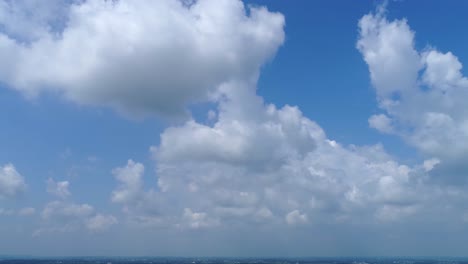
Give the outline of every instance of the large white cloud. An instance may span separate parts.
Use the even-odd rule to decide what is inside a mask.
[[[357,46],[369,67],[372,83],[377,93],[380,107],[385,113],[372,116],[369,120],[370,126],[382,132],[399,135],[407,142],[422,152],[425,157],[440,159],[440,164],[436,166],[444,170],[443,177],[448,178],[456,174],[461,174],[465,179],[468,172],[464,158],[468,153],[468,111],[465,104],[468,99],[468,79],[461,74],[462,65],[456,56],[450,52],[443,53],[432,47],[428,47],[420,51],[416,50],[414,37],[415,33],[410,29],[406,20],[399,20],[389,21],[385,16],[385,10],[381,9],[376,13],[372,13],[365,16],[359,22],[360,35]]]
[[[224,225],[247,225],[266,224],[290,226],[301,225],[312,225],[326,222],[337,223],[345,221],[359,223],[400,221],[418,214],[432,215],[444,210],[444,202],[453,200],[462,201],[467,198],[457,190],[433,185],[427,174],[436,169],[440,160],[431,156],[420,165],[404,165],[387,153],[381,145],[365,146],[344,146],[328,138],[320,126],[303,115],[298,107],[286,106],[279,108],[271,104],[265,104],[262,98],[256,95],[257,69],[251,69],[251,74],[239,75],[221,83],[213,96],[217,109],[208,111],[208,121],[190,120],[181,125],[167,128],[161,135],[160,144],[151,148],[156,163],[157,187],[145,189],[143,185],[144,165],[130,160],[125,167],[115,169],[114,174],[121,185],[113,192],[112,200],[123,205],[124,210],[132,220],[145,223],[184,228],[217,228]],[[404,96],[407,90],[419,84],[417,75],[424,64],[419,53],[413,49],[413,34],[404,20],[389,24],[381,13],[365,16],[360,22],[361,36],[358,45],[371,68],[371,79],[378,88],[379,105],[390,113],[394,114],[399,105],[395,102]],[[401,125],[399,121],[383,113],[370,118],[370,125],[387,133],[399,133]],[[423,78],[433,82],[445,74],[435,73]],[[456,84],[456,74],[450,73],[447,78]],[[443,118],[436,115],[441,121],[445,122]]]
[[[300,228],[305,226],[345,222],[361,224],[401,221],[419,214],[419,220],[428,216],[464,215],[446,204],[463,203],[467,198],[459,188],[434,185],[426,173],[431,173],[450,158],[466,152],[466,111],[464,106],[466,80],[460,73],[461,65],[454,55],[430,49],[418,53],[414,47],[414,34],[404,20],[388,22],[382,12],[365,16],[360,21],[360,35],[358,46],[370,68],[372,84],[376,87],[379,104],[384,112],[368,119],[371,126],[384,132],[398,134],[422,151],[429,158],[420,165],[406,165],[389,155],[381,145],[363,146],[344,146],[329,138],[320,126],[302,114],[298,107],[267,104],[255,92],[260,67],[273,56],[284,40],[284,17],[260,7],[247,8],[239,0],[161,1],[109,1],[87,0],[37,11],[38,15],[28,21],[22,20],[24,10],[35,9],[36,2],[0,1],[2,32],[0,36],[0,81],[28,96],[33,96],[42,92],[55,92],[76,103],[109,106],[127,114],[140,115],[154,113],[170,116],[182,114],[187,104],[202,100],[211,100],[217,108],[208,111],[208,121],[193,120],[168,128],[161,134],[160,144],[151,148],[156,164],[157,185],[147,188],[144,183],[145,166],[132,160],[112,171],[118,183],[111,195],[111,201],[122,206],[124,212],[133,223],[188,229],[279,225],[283,228]],[[70,196],[67,182],[50,182],[50,191],[62,199],[47,203],[41,213],[43,222],[36,234],[86,229],[92,232],[105,230],[119,222],[116,217],[98,212],[91,205],[63,199]],[[0,195],[13,196],[24,187],[24,181],[11,165],[6,165],[0,175]],[[59,10],[60,18],[52,18],[50,10]],[[13,21],[23,21],[15,28]]]
[[[12,197],[20,193],[24,190],[26,186],[24,178],[19,173],[12,164],[7,164],[3,166],[0,166],[0,198]]]
[[[127,114],[142,115],[155,113],[171,116],[183,114],[187,103],[208,99],[221,83],[231,79],[248,78],[257,73],[260,66],[274,54],[283,41],[284,17],[280,14],[271,12],[261,7],[245,7],[241,0],[200,0],[189,3],[177,0],[159,1],[134,0],[104,1],[99,0],[71,1],[63,8],[64,2],[51,1],[48,8],[37,9],[37,1],[11,1],[1,0],[0,4],[1,24],[6,29],[0,35],[0,80],[28,96],[33,96],[43,91],[54,91],[77,103],[109,106]],[[29,7],[39,14],[26,22],[23,14]],[[55,12],[64,17],[57,21],[51,15]],[[22,39],[29,39],[26,45]],[[22,21],[16,25],[13,21]]]
[[[436,208],[440,198],[450,196],[446,190],[438,190],[427,182],[426,172],[431,170],[436,164],[435,160],[428,160],[423,165],[410,166],[399,164],[394,158],[387,154],[381,145],[359,147],[354,145],[346,147],[328,138],[322,129],[314,122],[304,116],[297,107],[266,105],[255,93],[255,87],[253,83],[229,82],[220,89],[223,93],[218,102],[217,119],[205,123],[191,120],[182,125],[168,128],[162,133],[160,145],[151,148],[157,164],[157,188],[143,190],[143,165],[130,160],[125,167],[114,169],[117,179],[124,184],[117,188],[113,195],[124,193],[139,193],[138,199],[113,199],[124,204],[124,209],[131,218],[160,225],[193,228],[215,228],[225,225],[255,225],[260,223],[275,225],[313,225],[324,221],[337,223],[345,220],[354,221],[364,218],[369,222],[397,221],[425,211],[429,207]],[[138,187],[132,188],[133,184],[125,184],[131,177]],[[121,197],[136,197],[133,195],[125,195]]]

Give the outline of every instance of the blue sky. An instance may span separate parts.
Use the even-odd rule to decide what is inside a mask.
[[[62,255],[259,256],[440,255],[465,255],[468,214],[466,188],[468,141],[468,113],[465,109],[468,85],[462,66],[468,57],[463,27],[465,2],[441,2],[389,1],[385,6],[376,1],[295,1],[243,1],[234,0],[164,1],[16,1],[0,0],[0,102],[2,106],[0,141],[0,254]]]

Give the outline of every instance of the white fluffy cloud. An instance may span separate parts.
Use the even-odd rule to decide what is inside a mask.
[[[71,195],[71,193],[69,190],[69,182],[67,181],[61,181],[57,182],[55,181],[51,178],[50,177],[47,181],[47,191],[48,193],[56,196],[63,199]]]
[[[162,133],[160,145],[151,149],[157,164],[158,188],[145,191],[142,186],[143,165],[130,160],[126,166],[114,170],[117,180],[122,183],[113,194],[113,199],[124,204],[124,210],[143,222],[158,219],[157,223],[192,228],[205,228],[226,225],[264,224],[283,225],[311,224],[323,222],[339,222],[345,219],[352,221],[365,217],[370,222],[395,221],[414,215],[447,194],[445,190],[436,191],[426,181],[426,172],[431,170],[436,164],[432,159],[414,167],[400,164],[387,154],[381,145],[359,147],[354,145],[346,147],[328,138],[319,125],[304,116],[297,107],[266,105],[255,93],[254,83],[231,82],[222,85],[215,123],[206,124],[191,120],[182,125],[168,128]],[[115,199],[115,197],[134,197],[134,195],[115,195],[124,193],[139,193],[138,199]]]
[[[146,189],[144,182],[145,166],[132,160],[112,172],[118,183],[111,195],[111,201],[122,206],[125,214],[134,222],[186,229],[202,229],[232,226],[280,225],[285,228],[347,221],[361,224],[399,221],[419,214],[446,215],[445,201],[466,201],[460,189],[434,185],[427,176],[448,160],[468,153],[468,113],[464,107],[467,82],[460,72],[461,64],[453,54],[440,52],[430,48],[418,53],[414,47],[414,33],[404,20],[388,21],[382,12],[366,15],[359,21],[360,35],[357,45],[369,67],[372,82],[376,89],[379,105],[383,112],[369,118],[369,125],[383,132],[400,135],[423,152],[427,158],[421,165],[406,165],[389,155],[381,145],[363,146],[345,146],[329,138],[320,126],[302,114],[298,107],[267,104],[255,93],[260,67],[273,56],[284,40],[284,17],[261,7],[246,7],[240,0],[158,1],[133,0],[107,1],[93,0],[70,2],[65,6],[50,5],[60,11],[40,10],[30,21],[24,21],[24,10],[35,9],[36,1],[0,1],[0,23],[3,30],[0,34],[0,81],[28,96],[34,96],[42,92],[54,92],[78,104],[105,105],[130,115],[160,114],[167,116],[182,115],[188,104],[209,99],[217,108],[207,111],[208,123],[192,119],[164,130],[160,137],[160,144],[151,148],[156,164],[157,185]],[[36,233],[77,230],[102,231],[119,222],[116,217],[98,212],[91,205],[72,202],[63,198],[70,196],[68,181],[56,182],[50,179],[47,191],[63,199],[47,203],[41,213],[44,224]],[[24,181],[11,164],[0,169],[0,196],[13,196],[24,188]],[[50,15],[55,12],[62,14],[56,18]],[[13,26],[14,21],[21,21],[17,28]]]
[[[143,164],[136,162],[132,160],[128,160],[126,166],[115,168],[112,172],[115,178],[119,183],[116,189],[112,192],[111,201],[115,203],[123,206],[123,212],[129,216],[133,222],[153,225],[168,224],[161,221],[165,216],[161,215],[162,208],[164,204],[163,199],[159,194],[152,189],[147,190],[144,188],[143,179],[145,168]]]
[[[49,202],[45,205],[40,214],[42,221],[42,226],[33,233],[33,236],[38,236],[46,233],[67,232],[78,231],[84,229],[92,233],[106,231],[112,226],[118,223],[117,218],[112,215],[103,214],[96,211],[94,207],[86,203],[80,204],[64,199],[70,196],[72,194],[68,191],[69,183],[68,181],[57,182],[49,178],[47,182],[47,192],[56,196],[61,199]],[[35,213],[35,208],[24,208],[18,213],[21,215],[30,215]]]
[[[298,224],[305,223],[308,221],[307,215],[305,214],[301,214],[299,210],[294,210],[292,211],[286,215],[285,219],[286,219],[287,224],[292,225]]]
[[[384,151],[382,145],[366,146],[344,146],[328,138],[320,126],[303,115],[298,107],[286,106],[279,108],[271,104],[266,104],[256,93],[258,66],[246,70],[247,74],[233,76],[220,83],[212,98],[218,109],[206,111],[210,120],[206,123],[192,119],[180,125],[167,128],[161,135],[160,144],[151,148],[156,163],[157,187],[145,189],[143,185],[144,165],[130,160],[125,167],[116,168],[113,173],[120,184],[112,194],[112,200],[123,205],[124,212],[132,219],[142,222],[161,225],[194,228],[218,227],[224,225],[266,224],[281,225],[314,224],[322,222],[361,221],[357,219],[378,222],[398,221],[420,213],[434,212],[443,207],[440,201],[447,199],[462,199],[459,192],[437,187],[430,182],[427,174],[436,168],[438,159],[428,159],[420,165],[403,165]],[[406,90],[419,84],[417,74],[424,64],[419,53],[413,49],[413,33],[404,21],[390,23],[380,14],[365,16],[360,22],[361,36],[358,45],[371,69],[371,80],[378,88],[379,105],[388,113],[373,116],[369,121],[370,125],[386,133],[397,133],[401,128],[401,121],[393,119],[394,111]],[[273,52],[283,39],[283,31],[275,31],[277,41]],[[438,73],[424,78],[433,83],[444,74]],[[446,78],[455,83],[456,74],[450,73]],[[440,124],[448,121],[436,114],[432,119],[439,119]],[[268,56],[264,56],[256,65],[261,65]],[[381,61],[389,62],[382,66]]]
[[[7,164],[3,166],[0,166],[0,198],[12,197],[18,194],[24,190],[26,186],[24,179],[18,172],[12,164]]]
[[[82,104],[105,105],[127,114],[140,115],[156,113],[168,116],[181,115],[187,103],[208,99],[221,83],[231,79],[250,78],[257,73],[260,66],[275,53],[284,38],[284,17],[280,14],[271,12],[261,7],[245,7],[241,0],[201,0],[188,4],[180,0],[158,1],[134,0],[130,1],[108,1],[94,0],[65,2],[61,1],[50,1],[49,5],[41,5],[36,2],[1,0],[0,5],[0,23],[5,29],[0,35],[0,52],[2,59],[0,66],[0,80],[28,96],[33,96],[43,91],[57,92],[72,101]],[[24,19],[29,9],[34,10],[32,19]],[[22,44],[21,39],[29,39],[27,46]],[[49,8],[36,8],[36,6],[49,6]]]
[[[372,83],[377,93],[380,107],[385,113],[372,116],[369,120],[370,126],[382,132],[395,134],[400,136],[407,142],[422,152],[425,157],[439,159],[440,163],[436,168],[441,166],[444,170],[443,177],[449,178],[455,174],[467,175],[468,171],[463,159],[468,153],[468,112],[465,104],[468,99],[468,79],[461,74],[462,65],[456,56],[450,52],[443,53],[430,46],[421,51],[416,50],[414,42],[414,33],[410,28],[406,20],[399,20],[389,21],[385,16],[385,12],[382,8],[379,12],[366,15],[359,22],[360,35],[357,46],[369,67]]]
[[[142,178],[144,171],[144,166],[140,163],[136,163],[132,160],[128,160],[127,165],[121,168],[117,168],[113,170],[113,173],[116,179],[116,180],[120,182],[120,186],[114,191],[111,198],[113,202],[120,203],[127,203],[137,199],[142,194],[143,182]]]
[[[230,100],[220,103],[219,119],[212,126],[190,121],[182,126],[167,129],[161,136],[161,145],[155,149],[155,156],[158,163],[158,186],[171,200],[173,204],[177,204],[177,199],[183,199],[179,203],[194,210],[205,212],[210,217],[227,221],[253,221],[265,207],[274,217],[269,221],[280,221],[286,214],[285,221],[290,224],[305,222],[308,215],[325,213],[334,220],[354,213],[364,206],[370,216],[377,215],[383,206],[390,205],[397,208],[410,206],[420,202],[421,197],[414,195],[424,180],[422,166],[413,168],[396,163],[380,146],[360,147],[344,147],[328,138],[319,126],[302,115],[298,108],[288,106],[278,109],[272,105],[265,105],[251,92],[254,98],[236,102]],[[247,105],[246,101],[251,101],[255,105]],[[257,107],[257,111],[250,110]]]
[[[219,221],[216,219],[210,219],[205,212],[194,212],[189,208],[185,208],[184,210],[183,219],[187,227],[194,229],[206,228],[215,226],[219,225]],[[184,225],[181,226],[184,227]]]
[[[91,231],[96,232],[104,231],[108,229],[113,225],[118,223],[117,219],[114,216],[110,215],[106,215],[98,214],[86,220],[86,228]]]
[[[368,119],[370,127],[374,128],[383,133],[391,133],[393,132],[393,128],[391,123],[392,121],[389,117],[384,114],[380,114],[376,115],[373,115]]]
[[[45,233],[67,232],[71,232],[85,229],[93,233],[105,231],[109,229],[112,226],[118,223],[117,218],[112,215],[97,213],[94,207],[88,204],[79,204],[60,200],[48,202],[41,213],[42,222],[42,226],[35,231],[33,235],[38,236]]]

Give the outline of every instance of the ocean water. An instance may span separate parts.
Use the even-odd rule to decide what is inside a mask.
[[[10,257],[0,257],[0,264],[91,264],[124,264],[128,263],[135,264],[468,264],[468,258],[444,258],[440,257],[434,258],[424,257],[402,258],[383,257],[379,258],[298,258],[176,258],[130,257],[78,257],[56,258]]]

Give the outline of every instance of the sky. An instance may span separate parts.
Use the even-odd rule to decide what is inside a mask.
[[[0,121],[0,255],[77,256],[465,256],[468,239],[468,166],[466,160],[468,153],[468,82],[463,66],[468,57],[465,29],[467,2],[457,1],[364,1],[197,0],[107,0],[0,0]]]

